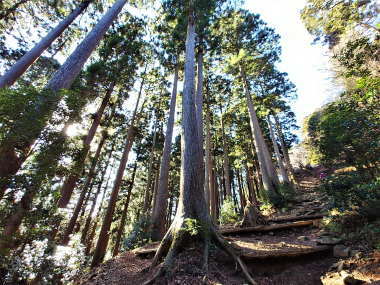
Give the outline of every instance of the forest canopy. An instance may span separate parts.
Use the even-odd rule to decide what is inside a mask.
[[[256,284],[244,261],[222,234],[221,228],[227,224],[237,227],[251,227],[268,224],[264,211],[281,213],[294,203],[296,191],[302,188],[297,178],[303,166],[293,165],[288,151],[299,141],[295,132],[298,128],[292,104],[297,97],[297,89],[285,71],[278,68],[281,57],[280,36],[260,15],[244,8],[243,1],[212,0],[164,1],[88,0],[50,1],[43,0],[2,0],[0,5],[0,278],[7,284],[68,284],[113,257],[153,241],[160,243],[151,265],[158,272],[146,285],[173,269],[176,259],[183,248],[191,248],[191,244],[202,245],[204,268],[207,272],[209,253],[215,246],[229,254],[250,284]],[[379,77],[380,41],[376,1],[308,1],[301,14],[306,28],[316,39],[328,45],[335,77],[344,90],[340,96],[309,116],[304,124],[306,135],[304,142],[312,161],[330,168],[353,167],[363,176],[378,182],[380,149],[380,81]],[[370,192],[371,201],[380,198]]]

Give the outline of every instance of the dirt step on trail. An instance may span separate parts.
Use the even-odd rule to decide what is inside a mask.
[[[269,218],[270,225],[247,228],[225,227],[219,230],[243,258],[257,283],[261,285],[271,284],[304,285],[322,284],[321,278],[338,259],[333,257],[332,250],[332,245],[322,245],[318,244],[320,230],[318,226],[323,214],[325,197],[314,190],[320,181],[313,177],[304,177],[297,192],[296,202],[287,211]],[[79,283],[88,285],[99,284],[142,284],[148,273],[143,269],[148,267],[159,243],[153,243],[123,254],[116,258],[110,260],[85,276]],[[235,264],[231,264],[231,260],[228,255],[219,250],[211,250],[209,262],[209,268],[207,278],[209,282],[205,281],[204,273],[193,271],[199,261],[199,255],[192,256],[191,252],[185,252],[177,265],[180,273],[174,281],[166,281],[160,284],[247,284]]]

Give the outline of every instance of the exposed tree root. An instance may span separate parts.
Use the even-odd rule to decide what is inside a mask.
[[[157,269],[153,276],[144,283],[144,285],[153,284],[159,278],[166,274],[171,275],[174,261],[181,249],[186,247],[188,243],[201,240],[204,246],[203,249],[203,269],[206,277],[208,273],[208,263],[210,243],[213,241],[223,250],[227,252],[231,257],[240,267],[245,277],[249,282],[251,284],[257,284],[251,276],[248,269],[242,260],[240,256],[236,253],[234,248],[222,237],[219,234],[212,224],[206,231],[201,231],[195,235],[191,235],[186,229],[183,218],[181,221],[174,222],[163,239],[157,250],[151,265],[151,273],[155,269]],[[157,265],[165,255],[164,262],[160,264],[158,269]]]
[[[213,235],[213,236],[216,241],[222,249],[226,251],[234,260],[235,262],[239,264],[242,270],[245,277],[250,283],[254,285],[258,283],[253,280],[253,279],[250,274],[248,269],[245,264],[242,260],[240,256],[236,254],[236,253],[232,246],[228,244],[228,242],[224,239],[215,231],[214,230]]]

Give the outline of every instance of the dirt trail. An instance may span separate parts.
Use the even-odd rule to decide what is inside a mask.
[[[226,235],[227,239],[234,245],[246,262],[258,284],[264,284],[308,285],[321,284],[321,277],[339,260],[332,255],[332,246],[318,244],[320,230],[317,219],[303,227],[291,227],[271,231],[253,232]],[[183,253],[176,265],[177,269],[175,277],[161,280],[158,284],[247,284],[227,255],[219,250],[212,250],[210,254],[209,271],[206,279],[204,273],[196,268],[201,268],[200,253],[197,249],[190,249]],[[148,267],[158,244],[151,244],[131,252],[127,252],[118,257],[107,262],[83,278],[81,284],[142,284],[147,275],[142,269]],[[310,175],[301,177],[300,182],[300,187],[297,191],[296,198],[287,211],[273,216],[271,220],[280,220],[291,217],[306,215],[320,215],[325,209],[326,197],[315,191],[315,187],[319,184],[319,179],[315,178],[315,172],[314,177]]]

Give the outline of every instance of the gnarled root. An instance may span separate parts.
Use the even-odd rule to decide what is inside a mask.
[[[213,237],[219,246],[229,254],[240,267],[246,279],[253,285],[259,284],[257,282],[253,280],[252,276],[251,276],[247,267],[239,255],[238,256],[232,246],[228,244],[228,242],[215,231],[213,234]]]
[[[183,230],[183,223],[173,223],[171,227],[163,239],[156,253],[152,262],[150,271],[157,270],[150,279],[145,282],[144,285],[153,284],[159,278],[165,274],[171,274],[171,270],[175,258],[178,254],[181,247],[184,247],[184,243],[189,240],[189,233]],[[222,237],[218,233],[214,226],[211,224],[209,229],[198,234],[202,241],[204,246],[203,251],[203,268],[206,277],[208,273],[208,262],[210,242],[213,241],[223,250],[227,252],[240,267],[245,277],[249,282],[251,284],[257,284],[251,276],[248,269],[238,254],[236,253],[234,248]],[[157,267],[158,263],[166,254],[166,256],[163,262]],[[190,238],[195,238],[194,236],[190,236]]]

